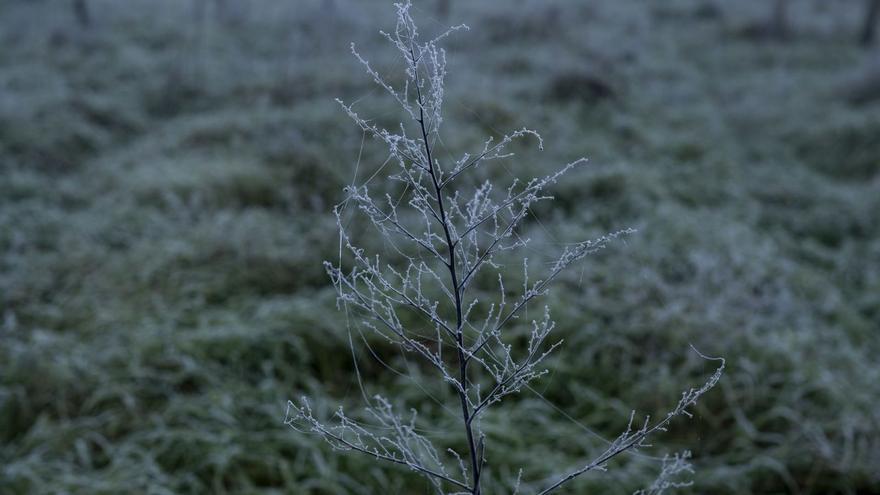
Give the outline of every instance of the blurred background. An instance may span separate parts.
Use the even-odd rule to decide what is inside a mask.
[[[350,41],[381,70],[392,74],[403,67],[377,30],[393,28],[393,6],[385,0],[4,0],[0,10],[0,493],[313,493],[318,494],[427,493],[426,485],[408,472],[335,451],[282,425],[286,400],[307,393],[319,408],[360,404],[346,322],[320,263],[338,249],[331,207],[342,198],[341,187],[376,173],[386,154],[344,115],[334,98],[357,102],[362,115],[393,125],[398,115],[349,53]],[[675,405],[682,389],[700,384],[713,369],[687,346],[727,358],[727,373],[687,419],[653,440],[652,457],[690,448],[696,467],[691,493],[880,493],[880,42],[876,0],[770,0],[563,1],[415,0],[414,15],[427,34],[464,21],[472,29],[448,39],[449,65],[443,152],[457,157],[492,137],[527,125],[543,133],[546,152],[523,146],[503,166],[488,169],[489,178],[540,175],[582,155],[591,161],[553,189],[557,202],[543,207],[526,225],[536,239],[572,239],[632,226],[640,232],[587,261],[559,283],[550,302],[566,344],[535,391],[512,397],[483,423],[490,440],[493,493],[507,493],[520,465],[536,480],[593,455],[625,426],[631,410],[656,415]],[[355,353],[368,386],[423,411],[422,425],[442,427],[444,421],[411,381],[420,371],[396,375],[362,349]],[[561,493],[628,493],[651,483],[660,466],[648,458],[629,455]],[[376,344],[390,367],[407,365],[399,355]]]

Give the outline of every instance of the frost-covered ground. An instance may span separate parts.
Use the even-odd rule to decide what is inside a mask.
[[[344,314],[339,314],[321,262],[338,249],[331,209],[353,177],[359,153],[358,180],[368,178],[384,160],[381,146],[366,140],[332,99],[339,96],[386,125],[399,117],[349,55],[350,40],[382,70],[399,70],[376,30],[391,28],[393,9],[385,1],[227,1],[224,13],[212,2],[130,1],[91,0],[91,27],[78,26],[67,2],[10,0],[0,5],[0,359],[0,493],[426,493],[428,488],[409,473],[336,452],[281,425],[286,400],[307,392],[321,407],[359,402]],[[489,178],[540,174],[582,155],[592,162],[553,189],[557,202],[540,207],[527,224],[536,249],[629,226],[640,232],[589,260],[558,285],[551,301],[566,347],[550,364],[553,370],[532,392],[511,398],[484,421],[495,453],[489,468],[491,493],[504,493],[521,465],[538,478],[577,464],[603,446],[584,426],[610,438],[626,426],[630,411],[657,415],[676,403],[681,389],[698,384],[713,368],[687,347],[728,358],[727,374],[687,421],[677,421],[648,454],[693,450],[695,493],[871,493],[880,491],[880,74],[880,51],[855,44],[864,2],[791,0],[789,36],[776,40],[764,27],[772,2],[679,0],[659,2],[452,1],[448,20],[429,1],[417,1],[415,13],[428,33],[447,23],[467,22],[472,30],[449,39],[450,71],[441,159],[477,148],[484,138],[527,125],[543,132],[546,151],[517,148],[518,157],[486,170]],[[372,349],[406,377],[393,373],[360,348],[359,369],[370,386],[422,410],[421,425],[442,435],[456,427],[412,382],[425,372],[378,341]],[[628,493],[651,482],[658,466],[631,455],[565,493]]]

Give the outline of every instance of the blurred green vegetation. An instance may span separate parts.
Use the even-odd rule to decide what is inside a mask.
[[[406,472],[333,451],[282,426],[285,400],[308,393],[322,410],[359,401],[345,316],[339,313],[320,262],[337,250],[332,208],[345,183],[370,177],[385,157],[341,112],[333,97],[359,102],[363,114],[393,125],[397,116],[348,54],[350,40],[382,70],[398,71],[376,31],[392,22],[389,2],[341,0],[252,1],[90,0],[90,24],[79,24],[68,2],[7,0],[0,5],[0,346],[0,493],[426,493],[426,485]],[[551,244],[630,226],[640,231],[561,280],[550,301],[566,345],[536,389],[579,422],[610,438],[625,426],[630,410],[657,415],[677,402],[679,393],[712,371],[687,345],[728,358],[728,372],[688,421],[679,421],[647,454],[692,449],[697,493],[880,493],[880,71],[870,68],[879,55],[856,44],[863,3],[791,0],[786,37],[765,36],[771,2],[688,0],[656,2],[452,1],[448,19],[428,0],[416,2],[416,14],[426,31],[465,21],[472,31],[452,37],[443,158],[472,150],[489,135],[528,125],[545,135],[547,152],[520,149],[517,157],[487,170],[490,178],[540,174],[583,154],[592,163],[558,185],[554,207],[543,206],[529,225],[533,239]],[[508,399],[483,425],[490,434],[492,493],[504,493],[521,465],[533,481],[575,464],[601,448],[601,442],[532,393]],[[423,378],[421,369],[377,342],[376,353],[410,378],[388,371],[361,348],[358,363],[370,388],[423,411],[422,426],[444,432],[455,426],[412,382]],[[650,483],[658,466],[631,455],[563,493],[625,493]]]

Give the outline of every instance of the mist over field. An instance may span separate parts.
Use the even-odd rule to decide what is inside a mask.
[[[435,488],[411,469],[332,449],[319,435],[297,432],[284,423],[287,402],[307,395],[315,414],[328,419],[340,404],[353,413],[379,392],[403,412],[418,409],[418,432],[465,452],[454,394],[419,357],[369,330],[359,312],[341,304],[323,262],[346,263],[333,209],[346,199],[345,186],[369,184],[373,191],[396,192],[386,146],[352,121],[337,97],[369,123],[395,130],[409,117],[352,56],[350,44],[394,85],[403,83],[405,66],[379,30],[394,30],[394,6],[386,0],[5,0],[0,9],[0,495],[73,493],[428,494]],[[543,151],[531,134],[510,144],[512,155],[475,167],[470,186],[487,180],[503,190],[516,178],[544,177],[582,156],[588,160],[545,189],[554,199],[531,206],[515,236],[531,241],[513,257],[496,259],[512,290],[523,286],[523,255],[535,270],[552,269],[552,254],[573,243],[632,228],[558,277],[548,296],[511,323],[512,344],[522,348],[546,304],[556,323],[549,341],[565,340],[541,365],[549,371],[480,416],[488,453],[482,495],[513,493],[521,467],[520,494],[536,493],[552,479],[596,458],[634,419],[663,418],[689,388],[700,388],[718,367],[707,355],[727,360],[722,379],[645,447],[613,457],[606,471],[587,472],[554,494],[629,493],[652,486],[664,455],[690,451],[694,471],[681,473],[679,493],[782,494],[880,494],[880,41],[869,26],[875,0],[618,0],[413,0],[412,15],[428,39],[461,22],[470,26],[442,40],[448,63],[441,131],[433,144],[438,164],[449,168],[465,153],[478,154],[486,142],[526,127],[541,132]],[[366,251],[397,263],[405,255],[352,207],[339,218]],[[498,293],[494,277],[475,277],[474,297]],[[415,317],[402,322],[411,329],[425,324]]]

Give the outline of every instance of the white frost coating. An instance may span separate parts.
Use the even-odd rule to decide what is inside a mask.
[[[514,155],[505,149],[515,139],[532,137],[543,150],[543,140],[537,132],[523,127],[496,140],[487,139],[479,153],[464,155],[445,170],[432,154],[441,127],[447,55],[436,43],[467,25],[454,27],[428,42],[421,42],[407,2],[396,4],[397,22],[393,33],[382,33],[405,61],[405,81],[397,89],[387,82],[351,44],[353,54],[379,86],[389,94],[412,120],[392,132],[359,116],[351,106],[336,100],[363,131],[387,145],[390,161],[398,166],[389,179],[403,184],[401,196],[376,195],[365,185],[347,186],[345,205],[354,204],[403,262],[389,263],[357,246],[346,229],[341,205],[335,208],[341,248],[352,266],[344,267],[342,253],[338,262],[323,263],[338,294],[338,303],[364,317],[363,327],[425,361],[454,392],[460,409],[465,451],[437,447],[416,428],[416,410],[403,419],[388,399],[377,395],[366,401],[365,420],[354,420],[339,408],[329,423],[315,417],[308,399],[288,403],[285,423],[297,430],[317,434],[335,449],[356,451],[391,463],[403,465],[429,479],[437,493],[481,494],[481,474],[486,460],[486,439],[479,427],[479,417],[509,394],[514,394],[547,372],[541,362],[563,342],[551,338],[555,324],[546,305],[540,318],[532,321],[524,343],[516,345],[505,331],[532,301],[548,293],[550,283],[568,267],[634,230],[626,229],[564,247],[540,279],[531,280],[528,259],[522,258],[522,283],[518,294],[507,292],[497,256],[501,253],[525,247],[530,240],[520,237],[517,229],[536,203],[553,198],[545,193],[563,174],[586,163],[584,157],[567,164],[551,175],[513,182],[500,189],[489,182],[467,189],[456,180],[485,163]],[[664,430],[673,417],[690,414],[686,410],[717,382],[725,365],[718,357],[721,365],[701,388],[686,391],[679,402],[661,421],[634,429],[633,422],[599,456],[568,473],[543,483],[523,481],[520,470],[515,492],[547,494],[588,471],[604,470],[609,460],[626,451],[644,447],[648,435]],[[480,301],[467,291],[486,267],[497,272],[498,295],[495,301]],[[689,470],[684,454],[665,463],[658,481],[646,493],[658,493],[683,484],[672,480],[672,476]],[[415,328],[410,322],[414,312],[423,322]]]

